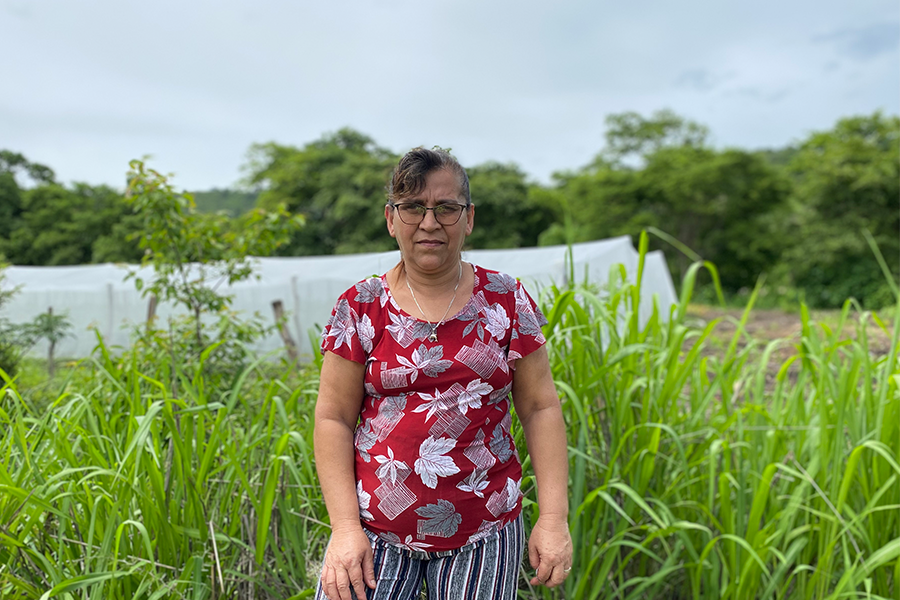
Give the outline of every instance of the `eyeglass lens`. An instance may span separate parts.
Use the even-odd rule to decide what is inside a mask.
[[[430,210],[438,222],[443,225],[453,225],[458,221],[463,211],[467,207],[459,204],[444,204],[429,208],[417,203],[401,203],[395,205],[403,222],[410,225],[418,224],[423,220],[426,213]]]

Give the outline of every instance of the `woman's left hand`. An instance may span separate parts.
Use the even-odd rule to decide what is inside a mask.
[[[532,530],[528,545],[529,562],[536,571],[536,575],[531,580],[531,585],[542,585],[551,588],[561,584],[568,576],[572,563],[572,542],[567,521],[563,518],[555,518],[551,516],[541,516]]]

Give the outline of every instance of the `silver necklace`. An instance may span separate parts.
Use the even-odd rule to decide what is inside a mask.
[[[431,327],[431,333],[428,337],[429,342],[437,342],[438,338],[436,333],[438,328],[444,321],[455,300],[460,283],[462,270],[460,260],[458,279],[451,301],[439,322],[433,323],[429,321],[417,300],[414,291],[410,285],[408,275],[406,277],[406,284],[417,307],[425,321],[428,322]]]

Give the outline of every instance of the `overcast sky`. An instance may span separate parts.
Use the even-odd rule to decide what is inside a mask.
[[[0,146],[52,167],[61,180],[123,185],[129,159],[152,154],[151,167],[176,174],[174,185],[190,189],[232,186],[239,180],[250,144],[271,141],[300,146],[349,125],[396,153],[417,145],[450,147],[469,166],[489,160],[517,163],[536,180],[546,181],[553,171],[576,168],[590,161],[603,145],[604,119],[610,113],[668,108],[710,127],[715,145],[753,148],[786,146],[815,130],[830,129],[840,117],[881,111],[900,113],[900,9],[896,0],[757,0],[748,3],[717,0],[548,1],[544,0],[331,0],[312,2],[300,0],[0,0],[0,52],[5,59],[0,86]]]

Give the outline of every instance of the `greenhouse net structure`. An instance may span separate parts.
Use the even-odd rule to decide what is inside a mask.
[[[136,290],[131,273],[145,281],[153,280],[152,268],[132,265],[102,264],[58,267],[9,267],[6,272],[7,284],[20,289],[3,311],[3,316],[13,323],[24,323],[51,309],[56,315],[65,314],[72,326],[71,334],[57,344],[57,356],[75,359],[89,356],[97,344],[97,332],[102,336],[107,346],[127,347],[132,329],[147,322],[149,299]],[[385,272],[399,261],[399,252],[288,258],[253,258],[256,276],[220,290],[233,297],[232,309],[249,316],[255,313],[273,323],[273,303],[280,301],[287,317],[287,325],[293,338],[300,341],[301,358],[310,359],[313,350],[307,342],[310,331],[318,332],[327,320],[338,296],[361,279]],[[608,281],[612,267],[622,264],[631,282],[636,277],[639,257],[628,236],[573,245],[501,250],[474,250],[463,253],[464,260],[486,268],[505,272],[521,280],[535,297],[547,285],[565,285],[573,274],[578,282],[586,280],[602,288]],[[639,314],[642,322],[652,313],[654,301],[665,316],[677,298],[663,254],[657,251],[646,254]],[[256,350],[265,352],[279,348],[283,339],[273,332],[258,344]],[[158,326],[164,327],[167,317],[180,311],[171,305],[160,303],[155,312]],[[43,353],[46,349],[37,346],[31,352]]]

